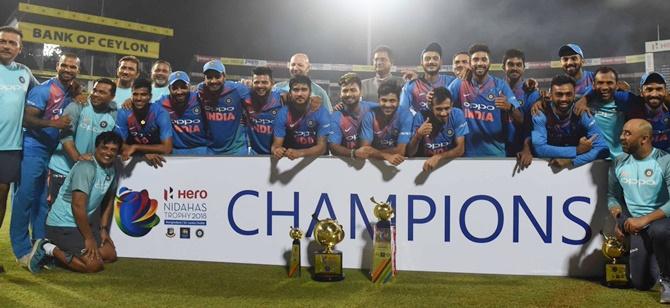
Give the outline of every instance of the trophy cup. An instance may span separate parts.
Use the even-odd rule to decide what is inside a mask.
[[[303,232],[297,228],[291,227],[289,232],[289,236],[293,239],[290,260],[288,275],[289,278],[300,277],[301,273],[301,247],[300,240],[303,236]]]
[[[616,288],[627,287],[629,283],[627,264],[621,261],[626,252],[623,242],[616,238],[615,232],[616,222],[611,222],[614,220],[609,214],[608,217],[601,232],[604,238],[602,249],[603,254],[607,260],[605,267],[605,282],[606,286]]]
[[[314,231],[314,238],[320,245],[324,247],[324,250],[315,252],[314,257],[314,274],[313,279],[317,281],[326,282],[340,281],[344,279],[342,267],[342,252],[332,249],[336,244],[342,241],[345,235],[342,227],[337,221],[330,219],[318,220],[316,213],[311,217],[317,221]]]
[[[391,225],[391,220],[394,214],[392,206],[387,202],[380,203],[375,201],[374,197],[369,198],[375,205],[374,214],[378,221],[374,226],[372,267],[370,273],[371,279],[373,283],[386,283],[391,281],[397,275],[395,257],[395,226]]]

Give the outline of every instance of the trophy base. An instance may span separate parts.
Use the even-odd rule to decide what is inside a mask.
[[[626,264],[605,264],[605,286],[612,288],[625,288],[629,287],[628,273],[628,269]]]
[[[313,280],[321,282],[333,282],[340,281],[344,279],[344,275],[342,269],[342,252],[334,250],[330,253],[322,252],[316,252],[314,255],[314,271]]]

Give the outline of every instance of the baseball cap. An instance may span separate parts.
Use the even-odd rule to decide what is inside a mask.
[[[225,67],[220,60],[212,60],[208,62],[203,66],[203,73],[207,71],[208,70],[214,70],[220,73],[224,74],[226,73],[225,68]]]
[[[641,78],[640,83],[640,87],[641,87],[646,84],[652,82],[654,82],[662,84],[666,84],[666,81],[664,77],[660,73],[651,71],[653,72],[651,72],[645,73]]]
[[[180,80],[186,83],[187,85],[190,84],[190,79],[188,75],[188,74],[183,71],[175,71],[169,75],[168,82],[169,85],[171,85],[175,82]]]
[[[576,44],[571,43],[563,46],[559,49],[559,57],[567,56],[577,54],[584,58],[584,55],[582,49]]]

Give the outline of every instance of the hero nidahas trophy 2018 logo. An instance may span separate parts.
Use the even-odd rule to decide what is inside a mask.
[[[155,226],[159,224],[160,219],[156,214],[158,204],[156,199],[151,199],[148,194],[147,190],[133,191],[123,186],[119,191],[118,195],[115,199],[114,215],[118,227],[126,234],[133,237],[141,237],[145,235]]]

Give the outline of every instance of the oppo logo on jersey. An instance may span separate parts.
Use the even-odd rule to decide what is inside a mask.
[[[653,179],[637,179],[625,177],[621,177],[620,182],[624,184],[635,185],[641,185],[656,186],[657,182]]]
[[[173,124],[180,125],[187,125],[200,124],[202,120],[198,119],[176,119],[172,121]]]
[[[488,105],[476,103],[465,102],[464,101],[463,106],[469,109],[480,110],[488,111],[492,111],[496,109],[497,108],[493,105]]]
[[[380,141],[380,145],[385,146],[395,146],[396,142],[395,140],[391,139],[381,139]]]
[[[208,112],[217,112],[222,113],[231,112],[235,111],[235,107],[220,107],[222,106],[215,107],[209,106],[205,106],[205,111]]]
[[[267,119],[255,118],[251,118],[251,119],[254,124],[263,125],[271,125],[275,122],[274,121],[273,119]]]
[[[11,85],[0,85],[0,92],[9,92],[24,91],[26,87],[25,86],[17,85],[9,86]]]
[[[446,148],[449,146],[450,142],[442,142],[440,143],[426,143],[425,146],[426,149],[433,150],[442,148]]]

